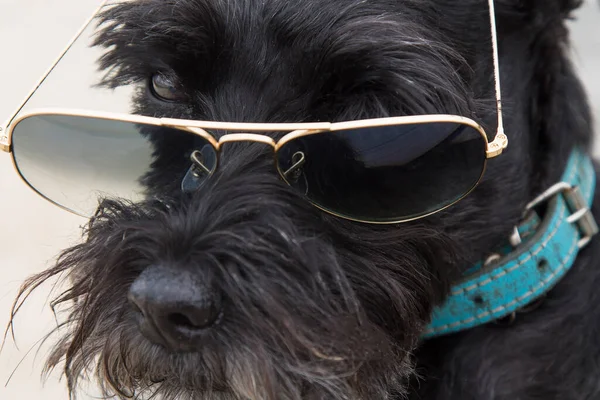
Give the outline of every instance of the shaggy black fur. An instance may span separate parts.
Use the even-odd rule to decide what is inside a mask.
[[[151,193],[164,200],[133,204],[106,200],[88,226],[85,242],[63,253],[55,267],[28,281],[23,293],[60,273],[68,273],[72,286],[54,302],[70,304],[69,333],[61,339],[48,363],[51,368],[63,360],[71,391],[87,372],[94,371],[106,392],[123,398],[156,394],[164,399],[399,399],[406,395],[415,399],[590,399],[600,397],[600,344],[596,336],[600,328],[599,274],[593,261],[600,248],[596,240],[583,252],[571,274],[554,289],[542,307],[507,329],[491,325],[424,343],[418,341],[434,306],[440,303],[460,272],[483,258],[507,237],[529,199],[559,179],[572,146],[589,144],[592,132],[586,98],[569,62],[565,21],[579,0],[497,0],[501,67],[509,150],[490,162],[483,182],[470,196],[442,213],[414,222],[391,226],[373,226],[345,221],[322,213],[285,185],[274,173],[271,150],[259,144],[239,143],[225,146],[219,170],[193,195],[181,195],[178,186],[186,168],[181,162],[195,144],[179,135],[155,135],[158,152],[153,171],[146,179]],[[104,85],[139,84],[134,110],[145,115],[236,122],[317,122],[432,113],[459,114],[481,121],[492,137],[496,127],[489,20],[486,0],[138,0],[106,8],[97,44],[107,48],[100,67],[109,71]],[[136,312],[127,301],[131,286],[150,266],[183,275],[217,296],[220,310],[216,323],[182,352],[172,352],[147,340],[140,332]],[[170,78],[179,92],[177,102],[160,101],[150,89],[151,78],[159,72]]]

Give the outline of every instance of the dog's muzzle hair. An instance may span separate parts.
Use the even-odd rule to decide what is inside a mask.
[[[413,348],[418,338],[411,333],[421,331],[431,309],[432,282],[437,280],[432,268],[445,252],[444,241],[435,232],[422,228],[407,228],[398,233],[365,231],[321,222],[313,208],[283,185],[274,175],[255,175],[220,182],[184,200],[138,204],[128,204],[105,200],[88,226],[86,242],[64,252],[54,268],[35,277],[26,284],[33,287],[57,274],[67,272],[72,284],[54,303],[70,305],[70,334],[62,337],[49,360],[49,368],[66,359],[65,371],[72,391],[85,372],[96,371],[105,393],[129,397],[144,394],[158,394],[164,398],[249,399],[314,399],[383,398],[403,392],[411,361],[407,351]]]

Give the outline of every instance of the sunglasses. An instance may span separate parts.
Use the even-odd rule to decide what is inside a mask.
[[[488,159],[498,156],[507,147],[508,141],[503,129],[495,16],[493,0],[489,0],[498,119],[498,128],[493,141],[489,142],[483,128],[471,119],[454,115],[427,115],[383,118],[343,122],[272,124],[211,122],[85,111],[56,109],[38,110],[17,116],[29,99],[91,21],[93,16],[85,25],[11,118],[4,136],[0,138],[0,149],[10,153],[16,170],[25,183],[47,200],[71,212],[88,217],[96,211],[99,198],[107,197],[138,201],[147,197],[145,182],[156,167],[161,144],[168,140],[180,147],[180,153],[168,166],[174,171],[173,180],[183,192],[199,191],[216,171],[227,143],[254,142],[272,150],[274,169],[284,182],[321,210],[348,220],[377,224],[399,223],[425,217],[450,207],[468,195],[482,179]]]

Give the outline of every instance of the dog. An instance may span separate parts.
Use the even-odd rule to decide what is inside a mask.
[[[576,0],[496,0],[499,56],[508,147],[500,157],[490,160],[482,182],[463,200],[434,215],[398,224],[367,224],[340,218],[316,208],[277,178],[268,150],[254,142],[232,143],[222,150],[219,170],[196,191],[182,194],[179,178],[186,168],[177,158],[194,144],[177,133],[155,140],[156,158],[144,182],[154,199],[135,203],[105,199],[87,227],[84,242],[62,253],[54,267],[28,280],[21,294],[60,274],[68,274],[70,286],[53,304],[69,306],[68,333],[61,337],[48,360],[48,369],[63,363],[70,391],[74,394],[81,379],[92,371],[105,394],[119,398],[209,399],[476,399],[590,399],[600,397],[599,364],[600,295],[598,291],[600,245],[595,237],[580,251],[572,268],[532,310],[445,335],[424,337],[437,307],[441,307],[470,267],[486,259],[513,234],[531,200],[560,180],[573,148],[589,149],[593,130],[585,93],[569,60],[566,20],[581,3]],[[486,0],[298,0],[136,0],[107,7],[100,15],[101,26],[95,44],[106,49],[98,64],[108,73],[101,84],[110,88],[132,84],[138,88],[133,101],[135,114],[193,120],[261,123],[339,121],[430,114],[449,114],[474,118],[490,132],[497,132],[493,54]],[[155,312],[163,315],[149,328],[144,315]],[[335,149],[321,149],[324,169],[330,156]],[[597,215],[600,198],[595,195],[591,212]]]

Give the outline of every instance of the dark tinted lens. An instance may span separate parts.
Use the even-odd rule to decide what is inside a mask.
[[[51,201],[83,216],[91,215],[97,207],[99,198],[118,198],[135,201],[143,200],[149,187],[153,187],[151,192],[156,193],[157,187],[175,182],[178,187],[186,173],[194,163],[189,158],[196,145],[199,150],[207,146],[214,153],[212,146],[204,139],[183,131],[155,126],[80,116],[40,115],[26,118],[18,123],[13,130],[12,140],[15,163],[22,177],[38,192]],[[209,157],[215,164],[208,168],[215,169],[216,157]]]
[[[414,218],[434,212],[457,201],[476,185],[484,169],[486,142],[479,131],[469,126],[456,123],[447,122],[374,127],[323,133],[297,138],[283,145],[278,153],[278,168],[288,183],[302,192],[317,205],[334,213],[353,219],[375,222],[391,222]]]

